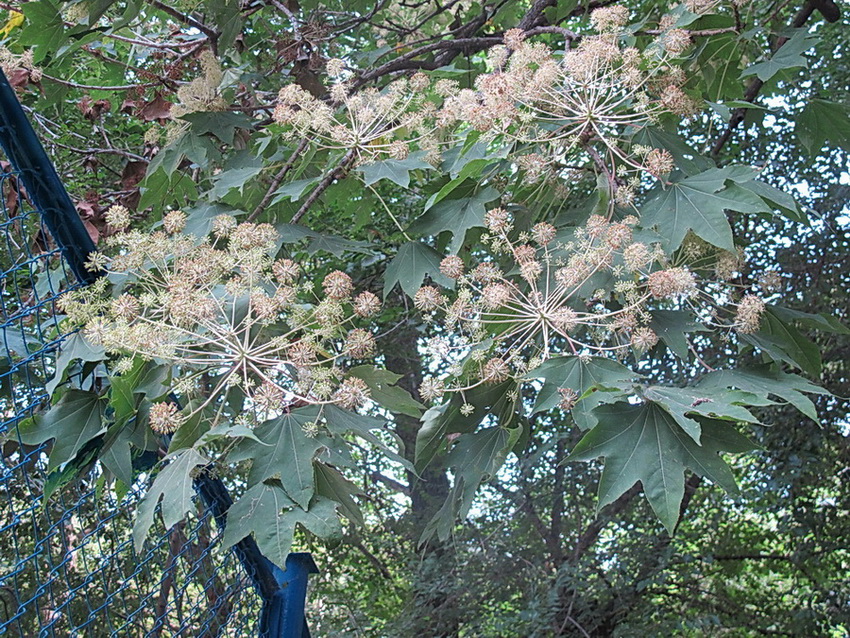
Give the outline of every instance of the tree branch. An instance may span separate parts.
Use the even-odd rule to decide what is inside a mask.
[[[714,144],[710,153],[711,157],[716,158],[725,145],[730,139],[735,130],[745,119],[748,107],[740,107],[734,111],[726,128]],[[808,0],[798,12],[789,26],[791,28],[800,28],[805,24],[815,10],[829,0]],[[756,77],[750,83],[745,91],[743,102],[754,103],[764,85],[763,81]],[[780,36],[772,48],[773,55],[791,38]]]
[[[246,222],[252,222],[265,210],[284,178],[292,168],[297,160],[309,144],[309,139],[305,137],[298,146],[292,153],[282,168],[274,177],[262,200],[247,218]]]
[[[327,173],[318,185],[310,194],[298,211],[294,214],[289,223],[294,224],[298,222],[321,195],[335,180],[340,179],[346,175],[354,161],[355,157],[355,150],[351,149],[346,154],[338,166]]]
[[[373,481],[382,483],[393,490],[406,496],[410,496],[411,491],[409,486],[403,484],[379,472],[375,471],[370,474],[370,477]]]
[[[179,21],[189,26],[196,28],[208,37],[214,51],[216,48],[217,42],[220,34],[215,30],[187,14],[185,14],[159,0],[145,0],[152,6],[159,9]]]

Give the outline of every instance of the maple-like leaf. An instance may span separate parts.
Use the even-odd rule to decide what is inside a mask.
[[[676,528],[684,492],[685,470],[689,469],[721,486],[731,494],[736,495],[738,490],[730,468],[719,455],[719,451],[744,452],[753,448],[753,444],[725,422],[707,419],[702,420],[702,445],[698,444],[682,429],[673,416],[659,405],[652,402],[636,405],[623,402],[601,406],[595,410],[600,423],[582,438],[567,460],[588,461],[605,456],[605,465],[599,484],[599,509],[611,503],[639,481],[652,508],[670,533]]]
[[[580,398],[571,412],[576,424],[583,429],[590,429],[598,422],[593,410],[603,402],[615,400],[623,393],[623,386],[637,376],[629,369],[613,360],[600,357],[592,357],[585,361],[576,356],[564,356],[551,358],[528,373],[527,377],[543,379],[544,384],[537,396],[533,409],[533,413],[546,411],[555,408],[563,398],[559,389],[566,388],[573,390]]]
[[[690,230],[709,243],[731,252],[735,250],[730,226],[725,214],[726,209],[746,213],[769,212],[768,207],[762,199],[738,183],[727,185],[727,180],[733,179],[735,166],[718,169],[711,169],[658,189],[641,208],[642,224],[647,227],[657,226],[659,232],[669,241],[668,250],[676,249]]]

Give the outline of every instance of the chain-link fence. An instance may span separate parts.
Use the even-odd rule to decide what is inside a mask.
[[[270,627],[282,626],[270,599],[281,599],[283,574],[262,557],[250,537],[228,552],[217,548],[229,496],[219,480],[199,478],[196,517],[147,542],[144,554],[133,552],[131,514],[146,488],[145,473],[123,496],[104,486],[96,469],[45,499],[61,480],[61,472],[47,473],[48,444],[28,447],[18,434],[18,426],[48,408],[47,382],[53,377],[55,360],[65,337],[58,321],[57,299],[70,288],[85,284],[86,272],[81,268],[88,239],[81,221],[62,207],[70,203],[4,77],[0,73],[0,135],[6,155],[0,158],[0,393],[0,457],[0,636],[219,636],[286,636]]]

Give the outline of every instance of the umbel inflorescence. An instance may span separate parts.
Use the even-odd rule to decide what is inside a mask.
[[[163,229],[149,233],[132,230],[115,235],[108,240],[115,256],[93,255],[89,266],[106,274],[93,285],[64,296],[62,310],[83,329],[84,337],[118,358],[112,370],[119,374],[132,368],[134,357],[172,365],[173,391],[190,405],[181,413],[173,403],[156,404],[151,413],[151,426],[162,432],[174,431],[187,417],[205,410],[221,416],[231,390],[238,387],[247,399],[246,407],[259,420],[281,412],[286,406],[334,403],[353,410],[368,399],[368,387],[359,379],[345,376],[346,363],[371,358],[376,343],[364,320],[380,311],[380,300],[370,292],[355,293],[351,278],[339,270],[325,276],[319,290],[301,277],[301,269],[293,260],[272,258],[280,246],[280,236],[270,224],[238,223],[228,215],[215,218],[211,235],[203,240],[182,233],[186,215],[177,210],[164,216]],[[114,206],[108,215],[111,226],[125,227],[126,209]]]
[[[666,151],[631,146],[630,139],[640,128],[656,122],[665,112],[685,117],[697,112],[696,104],[685,91],[686,74],[675,62],[691,44],[688,34],[680,29],[668,28],[658,40],[643,50],[624,45],[623,32],[629,15],[623,6],[596,9],[591,17],[598,34],[582,36],[575,46],[558,52],[543,43],[526,41],[521,29],[512,29],[505,34],[504,45],[490,48],[489,61],[493,71],[476,77],[475,89],[464,89],[447,98],[440,112],[440,121],[445,124],[465,123],[493,138],[520,143],[525,150],[517,162],[530,175],[540,177],[558,172],[558,167],[576,156],[591,157],[597,171],[604,171],[621,203],[630,203],[643,174],[662,179],[673,169],[673,157]]]
[[[661,35],[643,50],[626,45],[628,13],[623,6],[596,9],[590,18],[597,33],[582,36],[563,52],[541,42],[527,41],[521,29],[506,31],[503,44],[488,49],[488,62],[492,71],[478,75],[473,88],[461,88],[457,81],[446,79],[432,81],[423,73],[395,80],[382,89],[368,88],[352,92],[343,60],[329,60],[327,73],[335,78],[327,101],[315,97],[294,83],[281,88],[274,114],[275,121],[286,126],[284,136],[312,139],[318,146],[349,151],[357,163],[404,158],[412,150],[426,150],[429,161],[438,162],[442,145],[451,145],[457,134],[465,135],[471,129],[497,145],[508,144],[516,154],[518,165],[534,178],[556,174],[577,157],[594,161],[596,171],[606,171],[613,193],[623,205],[631,202],[644,174],[664,180],[674,167],[670,152],[632,144],[631,139],[640,128],[657,122],[664,113],[684,118],[697,112],[697,103],[685,92],[686,74],[676,63],[691,45],[689,33],[670,24],[662,24]]]
[[[430,285],[422,286],[414,296],[415,306],[429,317],[437,335],[428,341],[428,351],[445,375],[424,380],[419,392],[424,400],[435,400],[447,392],[463,392],[483,383],[496,383],[523,376],[551,356],[563,354],[623,358],[633,355],[637,359],[658,344],[659,338],[652,326],[653,310],[686,308],[713,328],[748,333],[757,330],[766,305],[755,295],[740,295],[730,281],[735,271],[725,253],[712,256],[715,273],[704,282],[698,271],[669,259],[659,245],[637,240],[634,235],[635,217],[613,222],[594,214],[583,227],[572,229],[568,238],[544,221],[532,227],[530,231],[516,232],[511,214],[500,207],[487,212],[486,222],[489,233],[482,237],[490,253],[474,265],[467,266],[459,256],[448,256],[441,262],[442,275],[457,281],[454,293]]]

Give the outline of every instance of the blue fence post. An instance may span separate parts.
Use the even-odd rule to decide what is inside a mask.
[[[30,198],[42,212],[44,222],[53,238],[61,249],[72,271],[80,283],[91,283],[99,275],[85,269],[85,263],[89,254],[95,250],[95,246],[80,218],[52,163],[48,157],[5,75],[0,68],[0,143],[9,159],[18,172]]]
[[[259,625],[259,638],[311,638],[305,616],[306,592],[309,574],[320,573],[310,553],[289,553],[283,570],[262,554],[253,537],[248,536],[234,545],[234,551],[250,577],[263,602]],[[227,523],[227,511],[233,502],[223,482],[203,471],[195,480],[195,488],[223,531]]]
[[[286,560],[285,571],[274,565],[273,572],[280,588],[264,607],[260,623],[260,638],[311,638],[305,615],[306,592],[309,574],[320,573],[310,553],[290,553]]]

